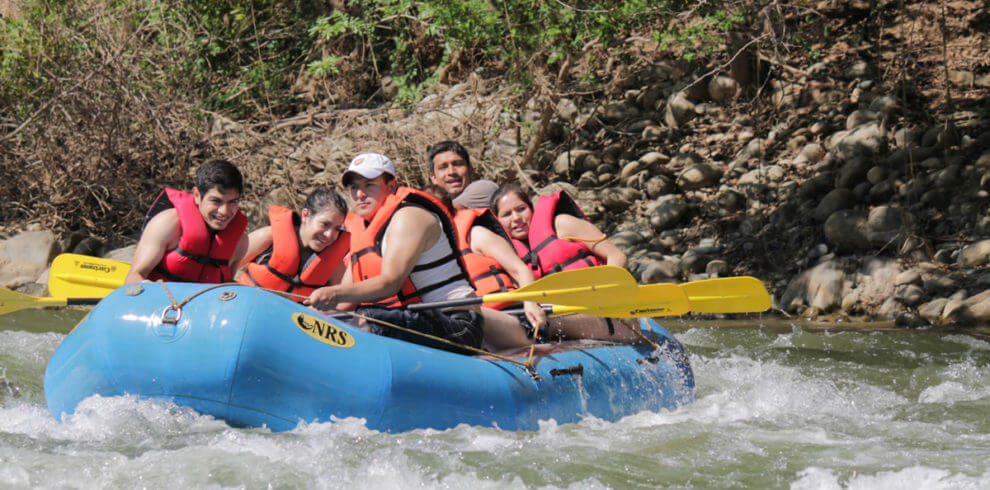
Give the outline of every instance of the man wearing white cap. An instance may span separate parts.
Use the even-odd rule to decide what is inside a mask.
[[[411,188],[399,186],[394,165],[386,156],[367,152],[354,158],[340,180],[354,205],[344,225],[351,234],[351,252],[350,273],[341,284],[316,289],[305,302],[323,311],[344,303],[358,303],[360,314],[443,338],[455,344],[481,347],[483,320],[475,307],[443,313],[437,310],[411,311],[400,307],[419,302],[432,302],[472,296],[474,291],[469,282],[457,248],[457,239],[449,212],[433,197]],[[370,328],[376,333],[448,350],[462,351],[448,344],[432,341],[420,336],[374,324]]]

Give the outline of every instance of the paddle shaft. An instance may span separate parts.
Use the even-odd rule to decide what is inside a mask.
[[[103,298],[65,298],[65,306],[90,306],[98,304]]]

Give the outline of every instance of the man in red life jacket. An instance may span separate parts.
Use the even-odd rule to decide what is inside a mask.
[[[148,213],[125,283],[131,283],[161,279],[172,281],[215,283],[232,281],[232,269],[243,259],[248,242],[245,230],[247,221],[239,206],[243,185],[243,177],[235,165],[223,160],[213,160],[202,165],[197,171],[196,187],[189,193],[167,188],[158,196]]]
[[[455,141],[442,141],[431,146],[428,150],[428,160],[432,183],[444,189],[450,196],[455,210],[482,208],[489,207],[491,198],[499,187],[495,182],[484,179],[474,179],[474,172],[467,150],[459,143]]]
[[[414,303],[463,298],[474,294],[458,251],[457,238],[449,212],[432,196],[398,184],[393,163],[384,155],[369,153],[354,158],[341,180],[353,204],[345,225],[351,236],[351,262],[341,284],[315,289],[304,303],[324,311],[342,304],[361,304],[357,311],[363,315],[445,339],[453,344],[434,341],[421,336],[371,323],[370,330],[376,333],[442,349],[465,352],[456,345],[480,347],[483,335],[483,319],[476,308],[442,312],[435,310],[411,311],[402,307]]]

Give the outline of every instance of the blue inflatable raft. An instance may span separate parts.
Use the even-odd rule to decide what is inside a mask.
[[[64,340],[48,363],[43,386],[49,408],[56,419],[71,413],[82,400],[92,395],[129,395],[170,400],[238,426],[267,427],[276,431],[293,429],[301,421],[329,421],[333,417],[360,417],[372,429],[394,432],[422,428],[446,429],[463,423],[513,430],[537,430],[539,421],[552,419],[565,424],[589,415],[610,421],[645,410],[672,409],[694,398],[694,378],[682,347],[667,331],[651,320],[642,320],[642,329],[660,348],[585,341],[559,343],[551,353],[536,357],[532,371],[511,361],[455,354],[372,334],[257,288],[227,285],[209,289],[200,284],[167,283],[167,289],[178,302],[192,298],[176,311],[164,289],[159,283],[124,287],[107,296]],[[510,357],[525,361],[525,351]]]

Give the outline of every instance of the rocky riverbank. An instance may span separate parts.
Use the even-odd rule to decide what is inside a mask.
[[[469,147],[479,173],[498,182],[519,181],[542,193],[565,188],[630,257],[630,268],[641,283],[674,282],[737,275],[761,277],[773,296],[776,314],[814,318],[856,317],[893,320],[904,326],[990,324],[990,122],[988,116],[990,77],[984,64],[943,61],[944,77],[929,62],[908,89],[903,66],[885,55],[875,59],[849,46],[834,46],[821,60],[762,60],[753,74],[710,64],[686,63],[651,42],[637,40],[639,63],[595,68],[612,70],[610,84],[590,97],[575,89],[528,96],[523,104],[497,81],[473,73],[460,83],[440,86],[410,111],[390,107],[328,111],[319,109],[261,126],[215,117],[208,135],[210,151],[240,164],[250,185],[244,208],[257,226],[269,204],[296,206],[312,185],[333,184],[351,156],[370,149],[394,156],[406,181],[415,186],[426,181],[423,148],[438,139],[457,138]],[[42,295],[47,266],[57,253],[71,252],[128,259],[128,251],[81,232],[56,234],[36,227],[0,242],[0,285]],[[974,29],[970,37],[959,37],[963,61],[990,49],[984,30]],[[388,79],[381,79],[383,92],[391,90]]]
[[[589,143],[568,147],[539,170],[522,170],[516,176],[545,192],[565,188],[630,256],[630,268],[642,283],[675,282],[734,275],[755,275],[767,282],[779,314],[815,317],[828,314],[893,319],[905,326],[987,324],[990,320],[990,217],[986,211],[990,186],[990,134],[948,124],[934,126],[906,119],[905,102],[868,77],[869,66],[849,66],[833,88],[810,91],[814,78],[777,83],[768,98],[776,109],[791,114],[773,125],[757,124],[761,114],[745,113],[753,105],[738,102],[739,86],[728,76],[701,80],[660,62],[624,84],[629,87],[607,104],[582,105],[565,97],[556,102],[555,131],[584,133]],[[59,239],[49,231],[33,229],[0,242],[1,285],[37,294],[44,293],[47,264],[61,251],[104,256],[107,248],[97,238],[74,234]],[[283,156],[266,161],[285,172],[322,166],[322,172],[304,182],[333,183],[347,157],[362,146],[350,139],[303,130],[266,150]],[[397,132],[423,123],[453,127],[498,107],[463,84],[423,102],[417,111],[401,119],[377,122]],[[497,164],[506,148],[514,148],[511,134],[502,134],[500,142],[480,149],[478,157],[485,175],[502,181],[519,170]],[[256,222],[269,202],[292,206],[302,190],[277,185],[263,199],[244,205]],[[248,130],[228,120],[222,130],[228,135]],[[127,261],[132,247],[106,254]],[[247,161],[248,179],[259,175],[258,164]],[[332,146],[336,157],[328,161],[326,149]]]

